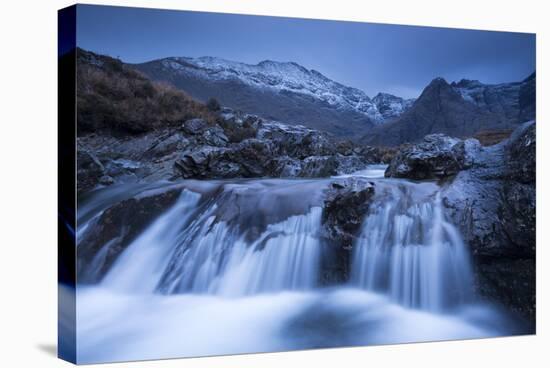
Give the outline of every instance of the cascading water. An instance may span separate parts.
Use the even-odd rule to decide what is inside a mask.
[[[418,190],[421,185],[427,187],[431,184],[401,185],[384,187],[371,206],[371,211],[364,222],[359,239],[354,246],[354,250],[351,279],[352,283],[368,290],[385,292],[389,294],[391,299],[405,306],[440,312],[446,308],[458,306],[471,300],[473,281],[469,257],[458,230],[444,218],[440,197],[437,190],[426,193]]]
[[[137,238],[119,258],[103,281],[103,285],[122,291],[133,292],[159,291],[163,293],[205,293],[234,296],[286,290],[306,290],[316,286],[319,270],[320,250],[318,234],[321,223],[321,207],[313,207],[307,214],[292,216],[281,222],[268,225],[265,231],[254,241],[250,243],[234,227],[222,221],[216,222],[217,203],[198,209],[200,195],[184,190],[178,202]],[[190,220],[196,214],[196,219]]]
[[[511,331],[505,329],[506,320],[488,306],[471,304],[472,273],[468,253],[456,228],[445,219],[436,184],[374,178],[384,170],[378,167],[356,175],[375,182],[375,194],[357,242],[353,246],[350,282],[338,286],[322,287],[319,283],[326,258],[326,239],[322,238],[322,209],[325,191],[333,179],[305,180],[255,180],[228,182],[186,182],[178,200],[142,231],[116,259],[99,284],[78,286],[77,313],[79,362],[86,363],[104,361],[276,351],[320,347],[363,345],[497,336]],[[122,188],[112,188],[100,193],[83,206],[80,237],[90,236],[106,207],[129,197]],[[89,272],[97,272],[109,252],[109,242],[96,252]],[[130,187],[132,197],[151,187]],[[166,182],[152,187],[163,191]]]

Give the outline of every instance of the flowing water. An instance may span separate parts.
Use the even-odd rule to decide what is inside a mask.
[[[176,203],[153,221],[119,256],[99,284],[78,286],[77,313],[77,335],[78,357],[80,363],[291,350],[299,349],[488,337],[514,333],[508,319],[493,307],[476,302],[472,270],[468,252],[457,229],[445,218],[437,185],[379,178],[384,168],[375,167],[354,175],[374,180],[376,193],[353,248],[350,281],[339,286],[323,287],[320,282],[326,246],[322,236],[323,193],[333,179],[303,180],[264,179],[227,182],[186,182]],[[129,197],[163,189],[173,184],[160,183],[153,185],[114,187],[99,191],[85,200],[79,208],[79,239],[86,237],[103,211],[111,205]],[[108,248],[107,243],[91,263],[99,267]]]

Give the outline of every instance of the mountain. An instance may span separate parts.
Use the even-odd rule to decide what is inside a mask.
[[[406,109],[408,102],[397,97],[385,94],[381,95],[376,101],[371,99],[361,90],[343,85],[326,77],[318,71],[309,70],[294,62],[279,62],[266,60],[254,65],[230,61],[214,57],[189,58],[185,57],[172,57],[134,65],[134,67],[154,80],[167,81],[198,99],[204,101],[211,97],[218,99],[222,105],[232,108],[259,115],[265,118],[292,124],[299,124],[315,129],[326,131],[341,137],[356,137],[366,133],[372,128],[385,122],[388,118],[397,116]]]
[[[436,78],[426,87],[419,98],[403,113],[392,121],[381,126],[375,127],[363,137],[362,141],[367,144],[374,145],[393,146],[408,142],[415,142],[432,133],[441,133],[458,137],[469,137],[479,132],[486,131],[500,131],[513,129],[520,123],[535,119],[535,74],[521,82],[508,83],[489,85],[476,81],[464,79],[450,84],[442,78]]]
[[[411,107],[415,100],[416,99],[405,99],[386,93],[379,92],[372,100],[372,101],[376,106],[379,112],[382,116],[384,121],[387,121],[391,119],[399,116]]]

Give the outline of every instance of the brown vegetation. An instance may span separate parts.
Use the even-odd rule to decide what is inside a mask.
[[[477,139],[484,146],[490,146],[499,143],[504,140],[508,138],[511,134],[513,130],[509,129],[504,130],[486,130],[480,131],[475,134],[473,138]]]
[[[78,133],[95,132],[105,130],[114,133],[142,133],[156,128],[181,124],[183,121],[193,118],[202,118],[210,122],[215,121],[217,115],[208,109],[205,105],[194,100],[183,92],[165,83],[152,82],[139,72],[124,64],[119,60],[105,56],[101,56],[79,49],[77,57],[77,109]]]

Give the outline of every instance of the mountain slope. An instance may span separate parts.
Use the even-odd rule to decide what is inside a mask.
[[[379,112],[382,116],[385,121],[398,117],[411,107],[415,100],[416,99],[405,99],[386,93],[379,92],[371,101],[376,105]]]
[[[78,134],[95,133],[102,131],[137,134],[146,132],[158,127],[179,126],[182,121],[193,118],[202,118],[209,121],[214,121],[215,117],[204,104],[197,102],[181,91],[171,86],[151,81],[143,75],[119,60],[106,56],[93,53],[79,48],[77,52],[77,110]]]
[[[391,122],[375,128],[363,137],[362,141],[367,144],[395,146],[406,142],[414,142],[431,133],[442,133],[459,137],[469,137],[481,131],[492,130],[498,131],[514,128],[520,123],[534,118],[534,75],[522,82],[493,85],[486,85],[477,81],[463,80],[457,83],[448,84],[443,78],[436,78],[425,88],[421,95],[406,112]]]
[[[133,66],[155,80],[168,81],[198,99],[204,101],[213,96],[223,105],[272,119],[292,124],[300,124],[316,129],[327,131],[342,137],[351,137],[364,134],[375,126],[384,122],[386,118],[379,110],[377,104],[362,91],[341,84],[331,80],[315,70],[309,70],[293,62],[277,62],[268,60],[252,65],[211,57],[192,58],[172,57]],[[397,109],[393,115],[398,115]]]

